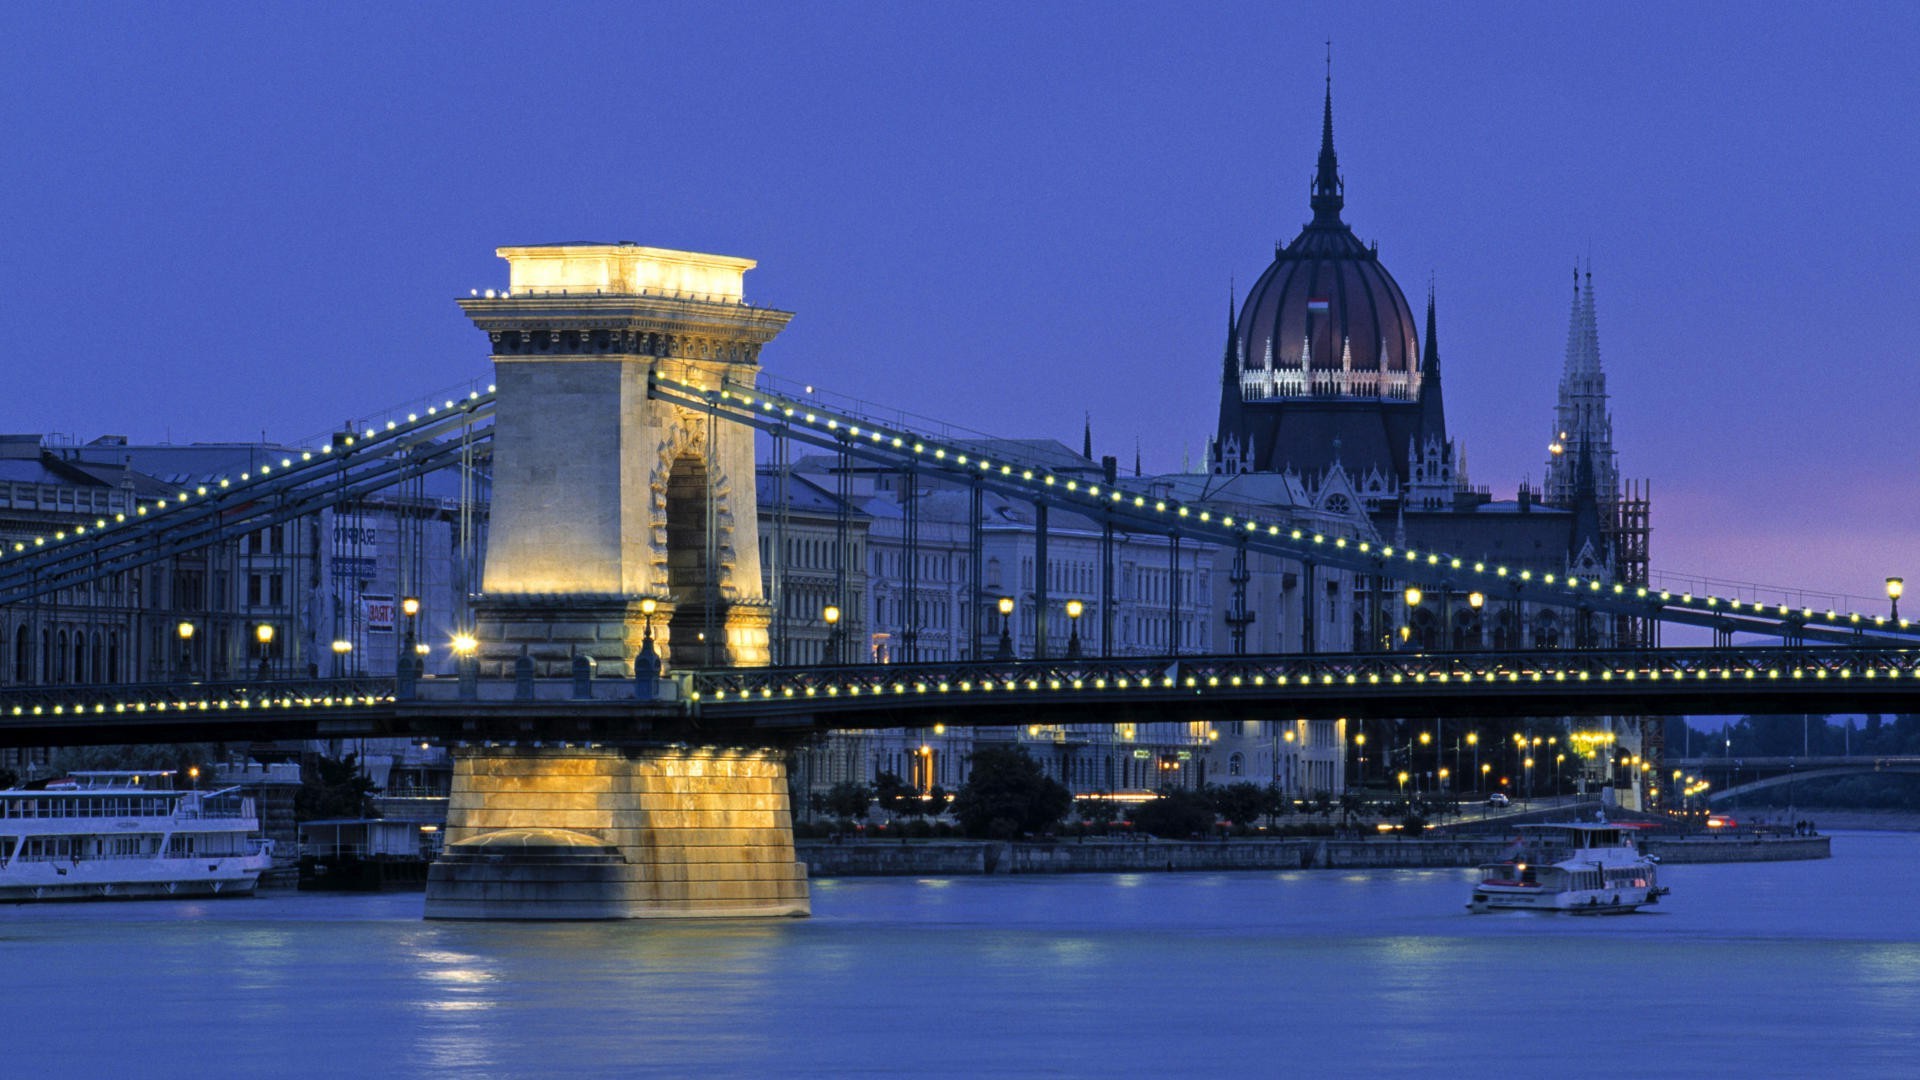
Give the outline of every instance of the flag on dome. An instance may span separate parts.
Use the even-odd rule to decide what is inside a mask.
[[[1309,313],[1326,314],[1330,309],[1330,300],[1326,297],[1309,297],[1307,306]]]

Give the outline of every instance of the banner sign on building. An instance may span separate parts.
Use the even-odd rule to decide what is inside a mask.
[[[393,632],[397,606],[392,595],[363,595],[361,599],[363,620],[364,625],[368,631],[389,633]]]

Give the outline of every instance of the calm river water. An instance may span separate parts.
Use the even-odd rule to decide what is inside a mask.
[[[0,1076],[194,1076],[268,1075],[1059,1076],[1920,1076],[1920,836],[1855,832],[1838,836],[1831,862],[1668,868],[1673,894],[1654,913],[1607,919],[1465,914],[1469,871],[1385,871],[816,881],[813,919],[764,922],[540,925],[423,923],[419,894],[360,897],[284,894],[224,901],[0,906]]]

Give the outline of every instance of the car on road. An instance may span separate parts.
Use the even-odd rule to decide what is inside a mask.
[[[1510,797],[1503,793],[1495,792],[1488,796],[1485,804],[1490,807],[1501,808],[1509,807],[1511,803]]]

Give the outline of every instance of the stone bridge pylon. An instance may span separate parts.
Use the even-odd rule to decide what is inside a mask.
[[[496,391],[491,531],[474,629],[482,678],[512,680],[524,656],[538,677],[567,676],[579,655],[591,658],[598,676],[631,675],[649,621],[660,656],[681,668],[767,665],[771,611],[762,596],[752,429],[648,397],[650,370],[703,387],[754,385],[760,348],[783,329],[792,314],[746,305],[741,288],[750,260],[621,243],[500,248],[511,269],[509,289],[460,301],[467,315],[490,336]],[[429,918],[534,919],[808,915],[806,869],[795,860],[784,758],[776,751],[754,746],[696,747],[641,739],[618,745],[470,745],[456,751],[444,855],[431,868],[425,907]]]
[[[655,646],[676,667],[768,664],[771,612],[761,594],[753,430],[647,397],[650,369],[706,387],[754,384],[761,347],[783,330],[792,313],[746,305],[742,278],[755,261],[621,243],[504,247],[497,251],[510,266],[510,286],[504,293],[461,300],[462,309],[490,338],[497,393],[490,534],[476,629],[482,677],[508,677],[524,649],[539,676],[565,676],[576,652],[590,656],[602,674],[629,673],[644,633],[643,599],[656,601]]]

